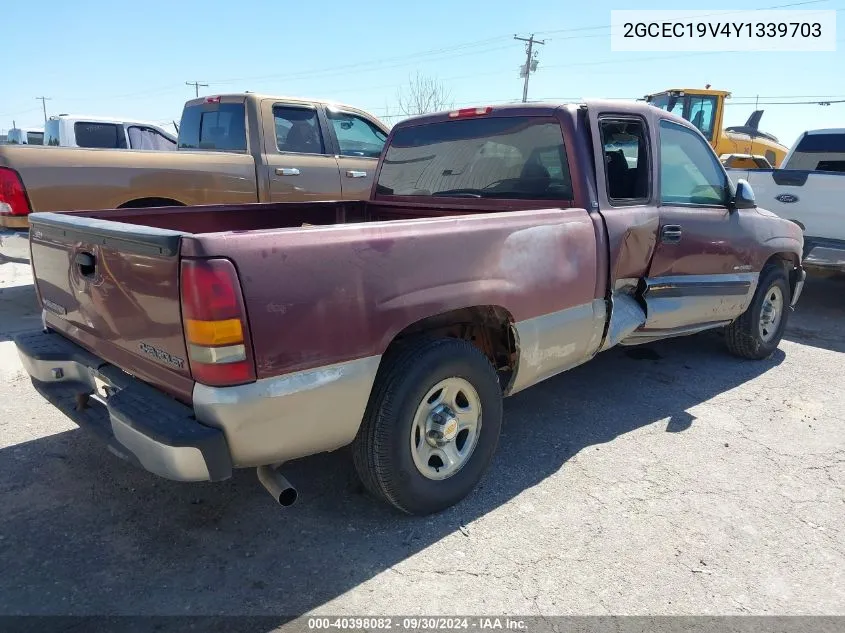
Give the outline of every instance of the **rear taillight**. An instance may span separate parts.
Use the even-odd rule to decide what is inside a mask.
[[[32,211],[22,182],[16,171],[9,168],[0,167],[0,215],[26,216]]]
[[[243,299],[236,271],[232,263],[225,259],[212,259],[196,260],[186,259],[181,262],[181,291],[182,317],[192,376],[197,382],[212,386],[228,386],[253,382],[256,378]]]

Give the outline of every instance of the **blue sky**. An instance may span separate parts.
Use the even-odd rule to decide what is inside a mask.
[[[440,79],[457,105],[480,105],[521,99],[522,85],[517,69],[524,60],[523,44],[512,37],[534,32],[547,43],[540,48],[539,67],[530,84],[529,100],[589,97],[634,98],[669,87],[702,87],[706,84],[733,92],[725,124],[741,125],[754,108],[752,99],[759,94],[762,103],[845,97],[845,28],[838,29],[836,52],[806,53],[611,53],[609,29],[611,9],[681,9],[680,3],[649,0],[638,3],[597,0],[564,8],[565,2],[540,0],[530,2],[430,0],[423,2],[270,2],[266,0],[147,0],[143,3],[99,0],[4,1],[2,14],[5,82],[0,90],[0,129],[44,123],[38,96],[48,96],[48,114],[77,113],[133,117],[163,122],[179,118],[183,102],[195,93],[185,82],[197,80],[210,84],[201,94],[245,91],[335,99],[367,109],[378,116],[397,115],[396,92],[417,71]],[[845,103],[827,106],[766,104],[761,127],[790,145],[801,131],[810,127],[845,127]],[[697,7],[715,11],[781,7],[795,0],[720,1]],[[821,0],[792,9],[799,10],[836,9],[838,19],[845,15],[845,0]]]

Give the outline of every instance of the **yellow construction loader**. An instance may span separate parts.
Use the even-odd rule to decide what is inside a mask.
[[[718,90],[711,90],[709,86],[705,89],[671,89],[645,96],[645,100],[650,104],[678,115],[691,122],[704,134],[723,161],[739,155],[746,157],[762,157],[773,167],[778,168],[788,151],[787,147],[781,144],[775,136],[761,131],[758,127],[763,111],[755,110],[744,125],[722,128],[723,124],[725,100],[731,96],[729,92]]]

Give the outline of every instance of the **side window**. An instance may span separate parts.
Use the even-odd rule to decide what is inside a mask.
[[[311,154],[324,154],[324,144],[317,117],[316,109],[282,106],[274,106],[273,110],[277,147],[280,152]]]
[[[176,149],[176,144],[155,130],[150,128],[137,126],[130,126],[128,130],[130,145],[131,149],[154,150],[171,150]]]
[[[697,134],[683,126],[662,119],[660,127],[661,169],[661,201],[670,204],[692,204],[718,206],[726,204],[729,190],[727,177],[709,144]]]
[[[84,122],[76,122],[74,125],[74,132],[77,146],[87,148],[126,148],[126,141],[124,132],[122,126],[110,123]]]
[[[649,198],[649,174],[648,147],[644,123],[638,119],[614,119],[604,118],[599,121],[605,160],[605,169],[608,197],[615,206],[630,204],[640,204]]]
[[[364,119],[358,116],[329,110],[327,113],[337,138],[341,155],[379,158],[387,137],[382,131]]]

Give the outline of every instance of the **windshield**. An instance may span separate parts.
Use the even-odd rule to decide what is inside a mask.
[[[649,98],[648,102],[654,106],[682,117],[698,128],[709,141],[713,141],[716,106],[716,97],[704,95],[671,96],[667,94],[660,94]]]
[[[427,196],[520,199],[549,199],[570,200],[573,194],[560,125],[555,119],[536,117],[488,117],[445,122],[404,128],[397,131],[387,149],[379,177],[377,193],[400,196]]]
[[[43,145],[44,132],[27,132],[27,143],[31,145]]]

